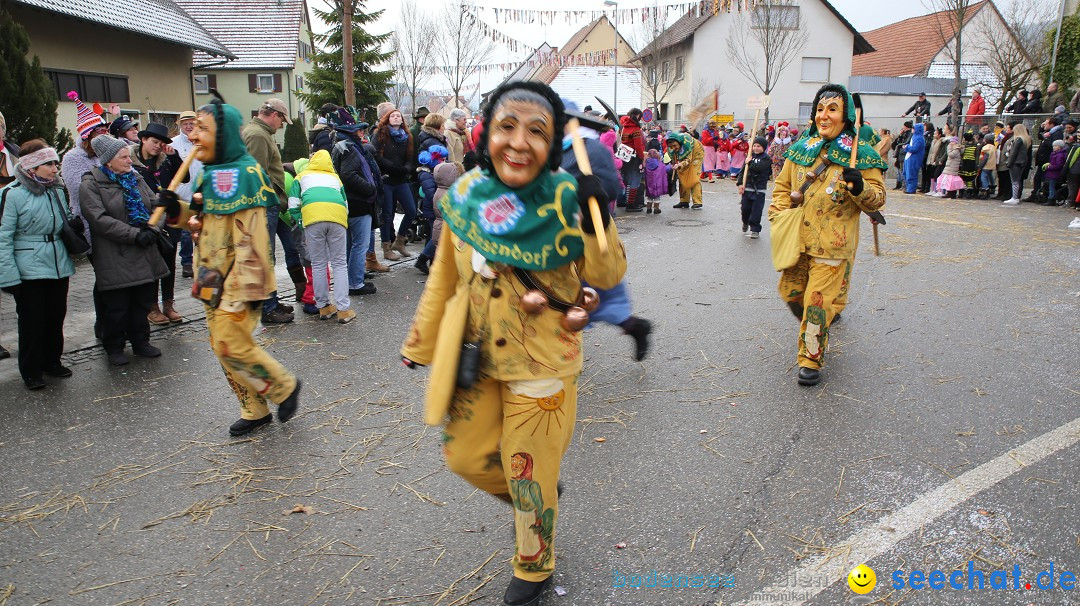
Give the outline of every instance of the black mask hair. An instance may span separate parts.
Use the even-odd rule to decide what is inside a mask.
[[[558,95],[548,86],[542,83],[533,81],[517,81],[504,84],[493,91],[483,109],[482,120],[483,125],[477,147],[477,165],[485,171],[492,172],[493,168],[488,148],[489,131],[495,110],[505,101],[522,101],[536,104],[551,112],[554,120],[553,138],[548,155],[548,166],[551,171],[560,169],[563,150],[560,142],[565,129],[566,118],[564,105]]]
[[[841,114],[844,118],[844,128],[854,130],[854,125],[848,118],[847,94],[844,88],[837,84],[826,84],[819,89],[816,94],[812,104],[812,115],[816,117],[817,106],[823,99],[838,98],[841,100]],[[814,121],[812,116],[812,122]]]

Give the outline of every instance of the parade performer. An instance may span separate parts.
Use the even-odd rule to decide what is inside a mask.
[[[730,159],[731,143],[728,130],[723,129],[719,129],[719,136],[715,143],[716,144],[717,162],[716,175],[722,179],[728,176],[730,169]]]
[[[785,155],[793,140],[789,130],[789,122],[778,122],[776,130],[776,134],[772,141],[768,147],[768,154],[772,163],[772,178],[775,179],[779,174],[783,167],[785,159]]]
[[[875,212],[885,204],[885,193],[882,172],[887,166],[867,141],[859,140],[855,168],[849,168],[854,133],[855,111],[851,95],[840,84],[828,84],[819,89],[812,105],[815,109],[814,122],[788,150],[784,166],[776,181],[768,216],[771,222],[784,210],[801,205],[803,220],[797,229],[802,251],[796,264],[783,270],[779,282],[779,294],[801,322],[798,341],[798,381],[801,386],[819,383],[830,324],[846,304],[852,265],[858,245],[860,212]]]
[[[702,164],[704,156],[704,149],[701,143],[686,133],[674,132],[668,134],[667,140],[668,148],[668,156],[665,160],[669,163],[673,163],[679,179],[680,202],[672,207],[678,209],[691,208],[690,202],[693,198],[693,210],[700,210],[702,206],[702,194],[700,178]]]
[[[198,243],[197,267],[193,294],[204,303],[212,347],[241,406],[241,418],[229,427],[232,436],[244,435],[272,420],[266,401],[278,403],[278,421],[286,423],[295,413],[299,403],[300,381],[254,341],[252,334],[259,321],[262,303],[276,289],[275,272],[269,253],[271,243],[266,225],[266,207],[278,204],[273,184],[267,174],[248,153],[240,133],[243,122],[241,113],[234,107],[217,100],[198,109],[194,143],[199,146],[196,158],[204,164],[190,209],[184,209],[173,192],[165,191],[158,195],[174,225],[189,212],[199,213],[187,223]]]
[[[443,445],[448,468],[473,485],[513,505],[516,536],[513,577],[504,596],[504,604],[512,606],[536,605],[555,568],[554,544],[559,508],[557,489],[561,459],[572,437],[576,417],[578,377],[582,369],[581,330],[588,321],[587,311],[597,300],[586,300],[581,281],[612,289],[622,278],[626,269],[625,251],[605,206],[606,193],[596,177],[575,178],[559,170],[565,121],[563,104],[553,90],[539,82],[517,81],[497,87],[486,104],[478,150],[479,166],[458,179],[439,203],[448,233],[444,233],[401,355],[406,367],[433,364],[425,401],[425,423],[444,426]],[[602,224],[594,225],[587,203],[590,196],[598,201]],[[607,252],[601,252],[600,238],[606,239]]]
[[[703,146],[705,154],[703,170],[701,178],[707,177],[710,183],[714,183],[714,178],[717,168],[717,149],[720,137],[716,129],[714,124],[710,121],[702,131],[700,140]]]

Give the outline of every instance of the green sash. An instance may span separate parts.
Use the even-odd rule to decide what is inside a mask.
[[[577,199],[576,179],[568,173],[543,171],[533,182],[519,189],[510,188],[478,167],[462,175],[451,187],[439,202],[445,223],[456,236],[469,244],[487,260],[531,271],[541,271],[563,266],[580,257],[585,250],[577,215],[580,211]]]

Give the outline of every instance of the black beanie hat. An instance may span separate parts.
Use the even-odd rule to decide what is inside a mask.
[[[753,142],[761,146],[763,150],[768,147],[768,143],[766,138],[760,136],[755,138]]]

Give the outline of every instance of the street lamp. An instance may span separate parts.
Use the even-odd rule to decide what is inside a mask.
[[[615,32],[614,49],[614,91],[613,108],[616,114],[614,117],[617,124],[619,120],[617,102],[618,45],[619,40],[618,27],[618,19],[617,14],[618,6],[618,2],[614,0],[605,0],[603,5],[614,7],[613,12],[613,23]]]

